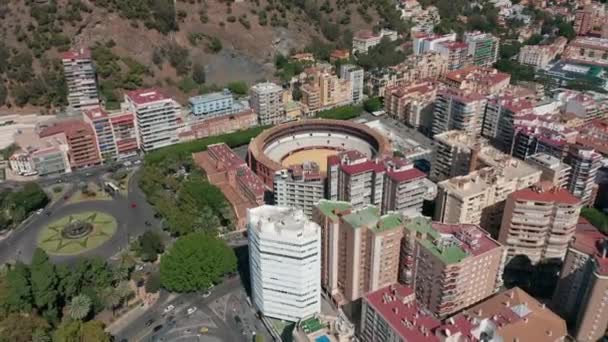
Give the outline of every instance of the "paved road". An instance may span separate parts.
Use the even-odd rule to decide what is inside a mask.
[[[54,262],[65,263],[75,262],[79,256],[98,256],[106,259],[128,246],[129,239],[141,235],[145,231],[159,226],[159,222],[154,217],[154,210],[146,201],[144,195],[137,185],[140,173],[136,172],[130,179],[129,186],[129,193],[127,198],[117,195],[113,200],[87,201],[71,204],[66,204],[66,200],[61,199],[44,210],[52,212],[50,216],[38,215],[6,239],[0,242],[0,263],[5,263],[13,260],[30,261],[36,248],[36,243],[38,235],[45,225],[65,215],[91,210],[105,212],[115,217],[118,224],[117,231],[113,237],[101,246],[95,249],[76,256],[50,256]],[[145,221],[152,222],[152,227],[145,226]],[[73,187],[68,195],[73,193],[77,187]],[[132,208],[131,203],[136,203],[136,207]]]
[[[165,341],[203,341],[246,342],[251,341],[252,331],[260,331],[267,335],[261,323],[257,320],[246,303],[244,291],[239,277],[233,277],[214,287],[207,299],[196,293],[179,295],[174,299],[168,301],[165,293],[146,313],[130,323],[127,327],[115,333],[115,340],[120,342],[123,338],[132,341],[160,341],[161,337]],[[165,316],[162,311],[170,304],[177,308]],[[208,328],[209,332],[197,337],[199,329],[204,326]],[[193,306],[197,307],[197,311],[191,315],[187,315],[186,310]],[[153,332],[154,328],[162,324],[160,331]],[[234,318],[235,314],[240,317],[241,322],[237,322]],[[149,320],[153,320],[152,324],[145,326]],[[270,341],[270,335],[266,340]]]

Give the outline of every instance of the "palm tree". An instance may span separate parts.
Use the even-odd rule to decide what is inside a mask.
[[[85,318],[89,313],[91,309],[92,302],[90,298],[85,295],[81,294],[72,298],[72,299],[67,309],[70,317],[75,320],[81,320]]]
[[[115,311],[118,306],[119,306],[121,302],[121,298],[118,293],[114,287],[107,287],[102,290],[102,296],[104,304],[107,309],[111,309],[112,311],[113,316],[115,315]]]
[[[127,281],[121,281],[116,288],[116,292],[117,292],[120,298],[120,305],[123,306],[129,298],[133,295],[133,291],[131,287]]]

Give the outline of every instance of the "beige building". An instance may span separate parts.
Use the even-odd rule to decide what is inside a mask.
[[[541,180],[546,182],[550,182],[553,186],[561,188],[566,188],[569,180],[571,168],[569,165],[560,160],[560,159],[546,153],[537,153],[527,158],[526,162],[536,167],[542,171]]]
[[[389,214],[381,216],[378,208],[371,206],[357,210],[353,210],[348,202],[321,200],[313,212],[313,220],[322,227],[321,236],[322,242],[321,282],[323,288],[339,306],[358,299],[366,293],[380,289],[396,282],[399,268],[400,241],[403,235],[403,223],[401,217],[396,214]]]
[[[446,320],[443,325],[435,331],[439,341],[446,342],[477,341],[532,342],[552,342],[565,341],[568,335],[566,323],[557,315],[541,303],[519,288],[515,287],[500,293]]]
[[[527,45],[522,47],[518,55],[518,59],[519,63],[533,66],[537,68],[544,68],[561,53],[562,53],[567,43],[567,39],[564,37],[558,37],[552,44],[546,45]]]
[[[469,66],[448,72],[443,80],[445,84],[452,88],[483,94],[484,95],[497,94],[507,89],[510,83],[510,74],[499,72],[497,69],[477,66]]]
[[[283,105],[283,97],[284,91],[280,85],[269,82],[255,84],[250,90],[251,94],[250,101],[250,106],[258,116],[259,123],[262,125],[278,124],[285,120],[285,111]]]
[[[452,130],[434,136],[435,146],[433,153],[433,161],[429,179],[438,182],[458,176],[462,176],[475,171],[477,156],[485,140],[478,138],[472,134],[457,130]]]
[[[422,217],[405,221],[405,233],[402,242],[400,264],[400,281],[412,287],[420,304],[426,307],[433,313],[442,318],[461,310],[494,294],[502,284],[502,274],[504,266],[504,249],[499,243],[490,237],[489,233],[476,225],[464,224],[443,224],[434,222]]]
[[[489,146],[481,148],[475,161],[468,161],[480,168],[464,176],[457,176],[438,183],[438,190],[437,203],[434,217],[437,221],[455,224],[460,223],[479,224],[494,234],[500,226],[505,201],[511,193],[531,186],[540,180],[541,171],[523,161],[504,154]]]
[[[409,126],[424,131],[429,131],[432,124],[432,113],[438,87],[436,83],[431,81],[423,81],[414,83],[394,85],[386,88],[384,98],[384,102],[385,110],[388,115]]]
[[[601,340],[606,333],[608,325],[608,269],[608,241],[605,236],[585,220],[581,219],[564,261],[556,290],[554,294],[553,305],[558,313],[572,326],[576,340],[582,342],[593,342]]]
[[[507,247],[507,257],[511,258],[520,255],[526,255],[533,265],[549,259],[558,259],[563,260],[577,224],[582,206],[581,201],[566,190],[561,188],[553,188],[550,183],[541,183],[530,188],[514,192],[507,198],[498,240]]]
[[[353,95],[351,81],[347,79],[341,79],[333,73],[330,66],[320,65],[322,66],[306,69],[307,83],[301,86],[302,96],[301,102],[304,106],[304,112],[309,115],[316,111],[337,106],[349,104],[353,102]]]

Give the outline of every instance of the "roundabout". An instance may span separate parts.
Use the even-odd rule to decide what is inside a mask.
[[[37,243],[39,247],[45,250],[48,254],[61,255],[75,255],[98,247],[109,240],[116,233],[117,227],[117,222],[114,217],[106,213],[98,211],[86,211],[82,212],[66,215],[54,221],[43,227],[38,236]]]

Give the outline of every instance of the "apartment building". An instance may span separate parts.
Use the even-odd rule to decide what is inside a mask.
[[[593,149],[578,145],[570,146],[570,148],[564,161],[571,166],[571,174],[567,189],[575,196],[581,199],[584,206],[593,206],[597,192],[598,186],[596,182],[598,170],[601,166],[602,156]]]
[[[561,59],[566,62],[587,65],[604,67],[608,66],[608,38],[590,37],[580,37],[580,36],[569,42],[569,43],[565,49]]]
[[[136,120],[134,114],[129,112],[119,111],[117,112],[109,113],[109,119],[112,130],[116,147],[117,159],[123,159],[136,155],[139,151],[140,146],[137,133]]]
[[[514,134],[511,150],[512,155],[521,159],[527,159],[532,155],[539,153],[545,153],[553,156],[559,159],[564,159],[567,154],[570,145],[576,142],[577,131],[556,125],[556,116],[550,116],[537,120],[525,120],[515,119]]]
[[[367,293],[380,289],[396,282],[399,268],[399,258],[400,242],[403,235],[403,224],[401,216],[393,213],[381,215],[379,208],[372,206],[365,207],[361,209],[353,209],[349,202],[321,200],[314,210],[313,220],[321,226],[322,251],[321,274],[322,287],[337,305],[342,305],[358,299]]]
[[[438,182],[458,176],[462,176],[474,171],[477,167],[477,157],[482,145],[486,144],[485,140],[479,138],[472,134],[465,132],[454,130],[435,135],[434,139],[435,147],[433,151],[433,160],[429,177],[433,182]]]
[[[498,148],[504,152],[509,154],[512,152],[513,140],[515,133],[515,119],[525,115],[532,114],[535,106],[534,102],[526,99],[522,99],[507,95],[490,97],[485,108],[482,131],[482,136],[487,138]]]
[[[407,85],[400,84],[391,86],[386,88],[384,96],[384,107],[387,114],[398,121],[421,131],[430,131],[432,124],[432,115],[438,87],[437,83],[430,81],[414,82]]]
[[[365,295],[362,302],[360,341],[364,342],[395,341],[440,342],[434,334],[434,330],[442,323],[417,302],[414,290],[410,287],[396,283]]]
[[[321,266],[321,229],[319,225],[307,219],[302,211],[274,206],[264,205],[256,208],[248,209],[248,230],[249,255],[252,295],[252,300],[254,307],[267,317],[294,322],[321,312],[321,286],[319,270]]]
[[[104,110],[99,107],[92,108],[83,110],[83,115],[84,121],[93,127],[101,155],[102,160],[107,161],[115,160],[117,155],[116,146],[114,139],[114,135],[108,114]]]
[[[364,73],[363,69],[354,65],[350,64],[340,65],[340,77],[341,79],[349,81],[351,85],[352,95],[352,103],[359,103],[363,100],[364,78]]]
[[[441,44],[447,42],[456,42],[457,38],[456,33],[452,33],[443,35],[437,34],[427,34],[421,33],[413,35],[413,51],[416,55],[425,53],[433,51],[438,53]]]
[[[383,214],[393,210],[408,215],[416,215],[422,211],[422,204],[428,192],[434,193],[434,187],[432,183],[427,181],[424,173],[414,167],[412,163],[403,158],[391,158],[371,160],[356,151],[347,151],[336,155],[328,157],[328,171],[327,183],[329,199],[350,202],[357,209],[370,205],[378,206]]]
[[[375,33],[369,30],[361,30],[357,32],[353,35],[352,45],[353,47],[352,49],[353,53],[367,53],[369,49],[379,44],[384,37],[392,41],[396,40],[398,37],[398,32],[386,29],[382,29],[379,33]]]
[[[515,287],[504,291],[445,320],[443,325],[436,329],[438,338],[444,342],[473,341],[513,341],[557,342],[566,340],[568,335],[567,326],[563,319],[547,308],[545,304],[540,302],[519,288]]]
[[[95,132],[90,125],[81,120],[72,119],[56,123],[54,125],[41,129],[38,136],[45,138],[60,135],[60,140],[64,135],[68,146],[68,156],[71,169],[78,169],[101,164],[102,160],[98,146]]]
[[[574,234],[582,206],[581,201],[564,189],[552,187],[550,183],[540,183],[530,188],[513,192],[507,199],[499,234],[499,240],[507,249],[507,255],[509,259],[519,255],[526,255],[533,264],[552,259],[564,259],[570,240]]]
[[[502,274],[504,266],[504,248],[485,231],[476,225],[468,224],[445,224],[434,222],[422,217],[405,220],[404,238],[402,240],[400,263],[400,281],[413,288],[418,302],[439,317],[443,318],[483,300],[498,291],[502,284]]]
[[[553,60],[564,51],[567,41],[566,37],[557,37],[554,42],[548,45],[527,45],[522,47],[518,55],[518,59],[519,63],[529,65],[538,68],[544,68]]]
[[[546,153],[538,153],[532,155],[526,159],[526,162],[542,171],[541,177],[541,181],[550,183],[554,187],[562,189],[566,189],[570,176],[571,167],[558,158]]]
[[[164,94],[158,89],[151,88],[149,89],[142,89],[126,92],[124,97],[125,101],[125,109],[133,114],[134,112],[139,141],[141,148],[144,152],[148,152],[163,147],[175,144],[179,142],[178,135],[178,128],[180,125],[180,105],[175,101]]]
[[[189,99],[188,102],[190,112],[195,116],[199,118],[206,118],[228,114],[233,112],[234,101],[233,94],[227,89],[225,89],[220,92],[215,92],[196,96]]]
[[[251,107],[258,116],[258,118],[260,125],[272,125],[280,123],[285,120],[285,113],[283,105],[283,93],[284,91],[280,86],[270,82],[266,82],[264,83],[259,83],[251,87],[250,92],[251,93],[250,102]]]
[[[487,101],[486,97],[480,94],[450,88],[438,90],[434,108],[432,128],[432,134],[435,135],[452,130],[460,130],[472,133],[477,135],[481,135],[482,121],[485,108]]]
[[[443,77],[447,71],[447,59],[438,53],[434,52],[431,52],[419,55],[411,55],[407,57],[405,61],[397,65],[377,70],[373,70],[366,75],[366,85],[373,96],[385,96],[385,89],[396,84],[404,84],[424,81],[427,80],[437,80]]]
[[[283,207],[289,207],[302,210],[307,217],[311,218],[313,210],[318,201],[325,198],[325,184],[318,165],[313,162],[307,162],[300,165],[294,165],[282,170],[276,172],[274,179],[274,204]]]
[[[456,70],[464,68],[468,63],[469,59],[468,54],[468,44],[462,42],[452,41],[445,41],[436,45],[435,50],[436,51],[447,59],[448,67],[449,71]]]
[[[491,67],[498,59],[498,54],[500,39],[488,33],[484,33],[479,31],[464,32],[464,42],[467,43],[469,48],[468,53],[471,58],[472,65]]]
[[[603,31],[603,27],[605,23],[606,13],[605,4],[597,2],[585,2],[583,7],[575,11],[575,17],[573,25],[576,33],[580,36],[584,36],[590,33],[596,35],[601,34],[604,38]],[[602,28],[599,30],[596,28]]]
[[[500,72],[497,69],[472,65],[463,68],[447,72],[442,82],[452,88],[458,89],[470,92],[477,93],[484,95],[496,95],[504,92],[509,88],[511,74]]]
[[[560,315],[565,318],[572,328],[576,341],[585,342],[593,342],[601,340],[605,335],[608,328],[608,309],[606,305],[608,301],[608,242],[607,237],[582,218],[575,232],[574,238],[568,249],[560,274],[559,279],[553,299],[553,306]]]
[[[69,157],[69,148],[66,137],[64,133],[58,133],[42,139],[34,129],[20,129],[15,133],[14,142],[19,148],[10,156],[8,161],[11,169],[15,174],[24,175],[32,175],[36,174],[40,176],[63,174],[71,172],[71,167]]]
[[[487,230],[496,234],[501,223],[504,204],[509,194],[531,186],[540,180],[541,171],[524,162],[501,153],[490,146],[482,148],[478,156],[478,162],[481,168],[466,175],[451,178],[438,183],[437,205],[435,211],[435,219],[440,222],[453,224],[460,223],[479,224]]]
[[[579,118],[586,123],[589,123],[594,120],[606,118],[608,115],[608,97],[604,94],[592,92],[581,92],[570,90],[566,90],[555,95],[556,99],[564,103],[563,111],[566,113],[572,114],[577,118]]]
[[[68,104],[74,109],[79,110],[90,107],[94,107],[99,105],[99,101],[96,78],[96,72],[91,55],[91,51],[87,49],[81,48],[80,49],[66,52],[62,54],[62,61],[64,73],[68,89]]]

